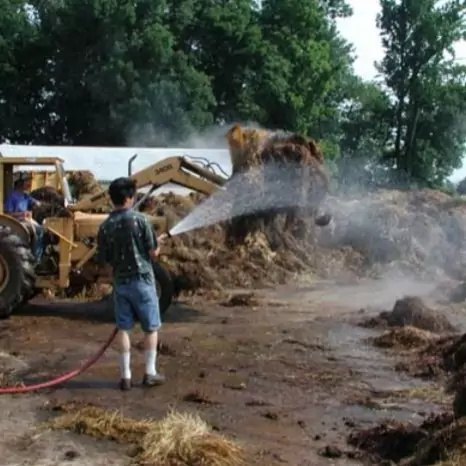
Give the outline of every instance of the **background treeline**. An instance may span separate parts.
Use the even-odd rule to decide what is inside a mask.
[[[466,0],[382,0],[378,25],[386,54],[378,67],[378,82],[364,82],[353,73],[352,47],[340,36],[335,21],[352,13],[345,0],[71,0],[42,0],[38,1],[0,0],[0,142],[41,144],[112,145],[137,145],[138,140],[154,146],[170,145],[214,125],[239,121],[303,133],[319,140],[342,184],[347,180],[367,185],[383,184],[445,186],[447,177],[461,164],[466,138],[466,62],[450,54],[453,43],[465,36]]]

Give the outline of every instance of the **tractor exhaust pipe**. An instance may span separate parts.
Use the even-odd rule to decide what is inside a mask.
[[[137,158],[138,154],[136,153],[129,159],[128,164],[128,176],[131,177],[133,172],[132,167],[134,160]]]

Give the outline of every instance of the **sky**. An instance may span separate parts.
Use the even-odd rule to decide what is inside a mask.
[[[138,157],[134,163],[134,168],[138,170],[165,157],[175,155],[188,155],[206,158],[213,162],[220,163],[227,172],[231,172],[228,150],[196,149],[204,141],[192,140],[187,144],[188,148],[165,149],[118,148],[104,149],[98,148],[26,146],[20,146],[0,145],[0,153],[5,156],[58,156],[64,159],[66,168],[72,170],[91,170],[98,179],[106,180],[126,175],[127,171],[127,161],[133,154],[138,153]],[[355,72],[368,81],[377,75],[373,64],[384,56],[378,31],[376,25],[376,16],[379,11],[379,0],[349,0],[354,12],[353,16],[339,21],[339,28],[342,35],[354,45],[356,57]],[[455,182],[466,177],[466,153],[463,168],[455,171],[451,178]],[[456,46],[456,57],[466,59],[466,42],[462,42]],[[209,141],[212,148],[212,143],[223,139],[217,131],[213,138]]]

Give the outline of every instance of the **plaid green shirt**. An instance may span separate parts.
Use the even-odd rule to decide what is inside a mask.
[[[108,263],[113,269],[113,278],[115,283],[142,276],[150,276],[154,280],[152,261],[148,251],[157,248],[157,241],[153,227],[144,215],[134,210],[124,209],[111,212],[107,219],[100,226],[97,239],[98,246],[96,259],[100,263]]]

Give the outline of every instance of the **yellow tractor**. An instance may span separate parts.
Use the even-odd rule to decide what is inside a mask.
[[[102,222],[107,218],[107,214],[85,213],[110,201],[107,190],[85,197],[77,202],[72,198],[63,159],[55,157],[4,157],[0,156],[0,256],[0,317],[5,318],[39,292],[46,289],[54,293],[66,290],[78,284],[111,283],[111,271],[95,262],[94,257],[97,249],[96,240],[98,230]],[[137,208],[157,189],[167,184],[175,184],[208,196],[223,187],[228,178],[217,173],[214,165],[202,159],[193,159],[183,156],[175,156],[163,160],[132,174],[131,164],[135,157],[130,160],[128,171],[130,176],[136,181],[138,189],[148,188],[133,208]],[[53,171],[43,176],[44,171],[31,171],[33,190],[45,185],[55,188],[63,197],[63,204],[56,213],[40,221],[44,231],[44,250],[38,265],[34,259],[32,252],[37,240],[34,227],[27,221],[21,221],[5,213],[3,208],[6,197],[13,187],[17,170],[25,166],[44,167],[53,167]],[[154,262],[154,269],[159,295],[160,310],[164,314],[173,300],[173,286],[169,273],[159,264]],[[165,217],[148,216],[149,220],[158,231],[169,231]]]

